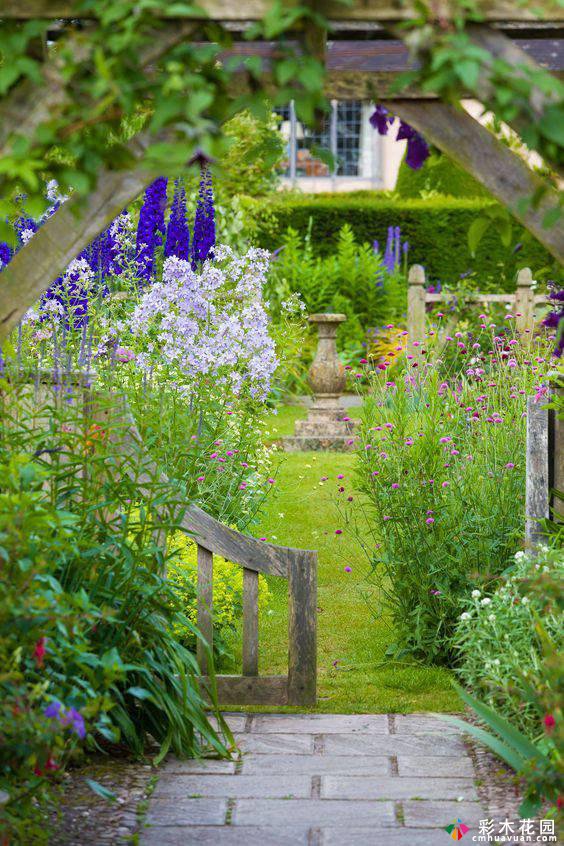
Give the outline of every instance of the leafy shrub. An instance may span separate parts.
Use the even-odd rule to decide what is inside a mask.
[[[301,296],[309,313],[329,311],[346,313],[348,320],[339,330],[338,338],[341,348],[351,344],[360,346],[367,328],[394,319],[406,310],[406,285],[405,276],[399,268],[392,273],[387,273],[380,256],[369,243],[358,244],[351,227],[346,224],[339,229],[334,255],[323,257],[315,254],[310,226],[304,237],[290,226],[283,238],[282,248],[272,263],[268,286],[268,290],[294,292]]]
[[[490,595],[483,595],[478,589],[463,604],[464,609],[452,641],[460,659],[459,673],[462,680],[481,699],[532,739],[537,739],[542,732],[541,722],[535,703],[527,700],[523,693],[524,683],[539,689],[538,679],[544,672],[543,638],[548,637],[553,642],[556,653],[562,648],[563,616],[556,603],[561,602],[564,573],[564,553],[560,550],[543,547],[537,555],[519,551],[500,586]]]
[[[205,703],[196,683],[198,669],[194,654],[179,642],[172,631],[186,620],[163,572],[167,562],[162,540],[182,515],[178,493],[135,453],[123,455],[120,424],[93,427],[67,391],[25,387],[2,382],[2,427],[0,444],[0,656],[5,669],[0,679],[2,706],[0,713],[0,786],[10,797],[3,809],[5,828],[14,831],[30,810],[29,797],[47,795],[49,781],[81,746],[92,747],[103,738],[141,754],[149,735],[161,745],[160,757],[172,748],[179,755],[193,755],[208,745],[221,755],[227,752],[221,733],[210,726]],[[144,475],[142,507],[131,504],[139,500],[139,476]]]
[[[472,338],[472,344],[454,336],[444,342],[438,334],[414,347],[415,354],[401,358],[390,375],[385,364],[357,369],[367,380],[362,426],[359,439],[358,466],[359,485],[366,499],[348,505],[342,492],[346,521],[354,527],[356,509],[362,509],[372,529],[370,551],[374,579],[384,607],[391,612],[397,638],[396,653],[409,652],[427,660],[450,663],[457,657],[451,641],[464,597],[497,578],[508,565],[522,529],[524,499],[525,399],[543,381],[537,362],[545,362],[543,341],[537,340],[534,345],[496,336],[496,355],[480,354],[480,336]],[[435,354],[442,360],[442,344],[456,346],[459,359],[449,376],[432,360]]]
[[[474,197],[492,200],[492,195],[475,179],[444,154],[433,152],[420,169],[416,170],[409,167],[403,158],[398,174],[395,190],[403,198],[415,198],[423,196],[427,192],[433,192],[443,195],[465,198]]]
[[[196,643],[195,628],[197,624],[197,546],[186,534],[177,532],[172,535],[170,540],[172,556],[168,566],[168,578],[177,597],[176,605],[181,607],[188,622],[177,621],[174,626],[174,632],[178,639],[188,647],[194,650]],[[229,654],[230,642],[242,617],[243,599],[243,568],[218,556],[214,556],[213,604],[214,640],[214,650],[219,656]],[[265,578],[259,575],[258,598],[259,611],[267,607],[270,593]]]
[[[462,274],[473,271],[483,280],[492,280],[497,290],[514,290],[516,270],[529,265],[538,277],[543,268],[546,275],[558,274],[558,267],[546,250],[520,227],[515,227],[516,239],[523,247],[514,254],[502,246],[496,232],[486,232],[475,257],[470,256],[467,240],[468,228],[491,202],[483,199],[434,197],[427,199],[407,199],[361,192],[349,194],[313,195],[281,194],[264,202],[242,197],[243,210],[250,227],[249,237],[257,244],[273,251],[282,246],[284,235],[289,225],[302,237],[307,233],[310,217],[312,221],[311,242],[314,254],[325,256],[334,253],[340,230],[345,223],[350,226],[357,243],[384,242],[389,225],[400,226],[403,236],[410,242],[409,262],[423,264],[430,280],[455,284]]]
[[[562,723],[562,712],[559,706],[556,719],[554,714],[545,712],[544,719],[545,732],[541,738],[534,742],[496,711],[463,690],[459,689],[459,694],[463,701],[473,709],[480,720],[491,731],[485,731],[482,727],[451,717],[444,718],[487,746],[511,767],[524,782],[525,786],[524,798],[519,808],[519,817],[527,819],[537,816],[542,806],[550,803],[551,807],[543,811],[542,816],[561,816],[562,806],[562,792],[564,785],[562,752],[564,735]],[[560,680],[562,677],[562,660],[560,659]]]

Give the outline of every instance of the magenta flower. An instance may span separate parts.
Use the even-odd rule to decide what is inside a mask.
[[[202,476],[197,477],[197,481],[199,482],[203,482],[205,480],[205,476],[204,475],[200,475]]]
[[[392,483],[391,488],[394,489],[398,489],[400,487],[399,483]]]
[[[449,486],[449,482],[447,481],[443,481],[441,486],[444,488],[445,488]]]
[[[337,477],[337,479],[344,479],[344,474],[338,474]]]
[[[352,572],[352,568],[349,566],[345,566],[344,569],[344,571],[348,573]]]
[[[273,478],[268,478],[267,480],[268,484],[272,484],[271,485],[275,483],[275,479]]]
[[[433,517],[428,517],[425,522],[426,522],[427,525],[431,525],[434,524],[435,521]]]
[[[509,462],[504,466],[508,469],[513,469],[515,466],[515,464],[511,462]]]
[[[342,534],[342,530],[341,529],[337,529],[336,531],[335,529],[335,535],[340,535]]]
[[[386,515],[384,515],[383,517],[383,521],[387,521],[393,518],[390,517],[392,516]]]

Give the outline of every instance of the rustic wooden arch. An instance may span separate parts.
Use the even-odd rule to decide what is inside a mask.
[[[560,205],[559,195],[536,175],[520,158],[462,109],[412,89],[402,92],[400,100],[391,88],[398,75],[410,67],[408,52],[401,40],[401,22],[414,16],[414,7],[400,0],[354,0],[348,5],[328,0],[320,5],[332,28],[329,42],[326,31],[314,28],[296,34],[305,48],[324,60],[326,68],[325,94],[338,99],[388,100],[391,111],[403,118],[484,185],[560,262],[564,261],[564,223],[562,219],[548,229],[543,225],[546,214]],[[129,172],[102,170],[86,211],[76,217],[74,200],[64,205],[3,271],[0,289],[0,343],[71,260],[97,236],[120,211],[142,191],[152,176],[134,165]],[[500,0],[484,3],[484,24],[466,28],[474,42],[489,52],[493,60],[499,58],[516,66],[543,67],[560,76],[564,70],[564,8],[553,0],[543,0],[544,20],[524,5]],[[273,0],[200,0],[204,18],[224,24],[234,35],[233,55],[259,57],[262,62],[262,87],[266,94],[277,87],[270,71],[270,61],[278,46],[269,42],[248,42],[242,37],[249,24],[263,18]],[[65,93],[56,69],[45,62],[43,97],[19,87],[0,103],[0,157],[11,125],[17,125],[21,131],[33,132],[45,119],[51,105],[58,106]],[[74,0],[4,0],[1,11],[2,19],[70,19],[78,17]],[[168,19],[142,63],[149,65],[173,44],[192,35],[192,21]],[[233,93],[244,90],[248,82],[246,73],[233,72]],[[141,136],[131,144],[131,153],[139,159],[144,144],[150,139]],[[518,198],[540,196],[539,203],[523,207]],[[534,103],[541,115],[548,95],[539,94]],[[485,73],[482,82],[485,97],[490,83]],[[96,18],[96,7],[93,3],[87,17]]]

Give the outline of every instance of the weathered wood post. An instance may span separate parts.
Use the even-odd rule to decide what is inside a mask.
[[[412,265],[409,270],[408,279],[407,327],[409,342],[411,344],[416,340],[423,340],[425,333],[425,273],[424,268],[420,265]]]
[[[544,403],[531,396],[527,400],[526,437],[526,495],[525,518],[525,541],[527,546],[533,546],[541,540],[540,522],[549,516],[549,493],[550,489],[549,474],[549,438],[548,409],[543,407]]]
[[[541,398],[536,402],[534,397],[528,397],[527,408],[526,496],[526,543],[530,546],[542,540],[540,522],[549,517],[564,522],[564,503],[553,491],[564,492],[564,416],[554,408],[544,408],[549,399],[561,401],[564,393],[564,380],[557,376],[551,383],[551,396]]]
[[[516,326],[517,330],[522,332],[528,329],[532,331],[534,324],[534,300],[533,279],[531,270],[527,267],[520,270],[517,277],[517,286],[515,298]]]
[[[564,378],[561,374],[552,380],[552,393],[558,407],[549,411],[549,453],[551,457],[549,465],[549,480],[553,491],[550,505],[553,510],[555,519],[564,523],[564,502],[554,491],[564,494],[564,412],[561,408],[564,400]]]

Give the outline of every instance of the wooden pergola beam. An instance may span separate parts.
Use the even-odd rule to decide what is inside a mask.
[[[543,226],[543,220],[547,212],[560,206],[558,193],[533,172],[523,160],[464,110],[440,101],[402,100],[391,100],[387,105],[392,111],[420,132],[427,140],[449,156],[458,164],[486,187],[546,248],[560,263],[564,262],[564,224],[562,219],[548,229]],[[519,206],[519,200],[532,196],[543,188],[544,193],[538,205],[524,210]]]
[[[415,4],[396,0],[355,0],[349,5],[333,0],[325,0],[322,10],[329,20],[374,23],[400,22],[416,17],[418,13]],[[95,3],[86,11],[80,9],[80,4],[71,0],[3,0],[0,12],[3,19],[18,19],[97,18]],[[539,19],[564,23],[564,8],[555,0],[541,0],[532,8],[528,5],[516,3],[512,0],[491,0],[483,5],[484,20],[491,22],[535,22],[539,20],[538,8],[544,13]],[[270,0],[199,0],[198,7],[202,9],[206,18],[218,21],[231,21],[240,22],[261,20],[272,4]],[[292,7],[292,0],[285,0],[285,7]]]

